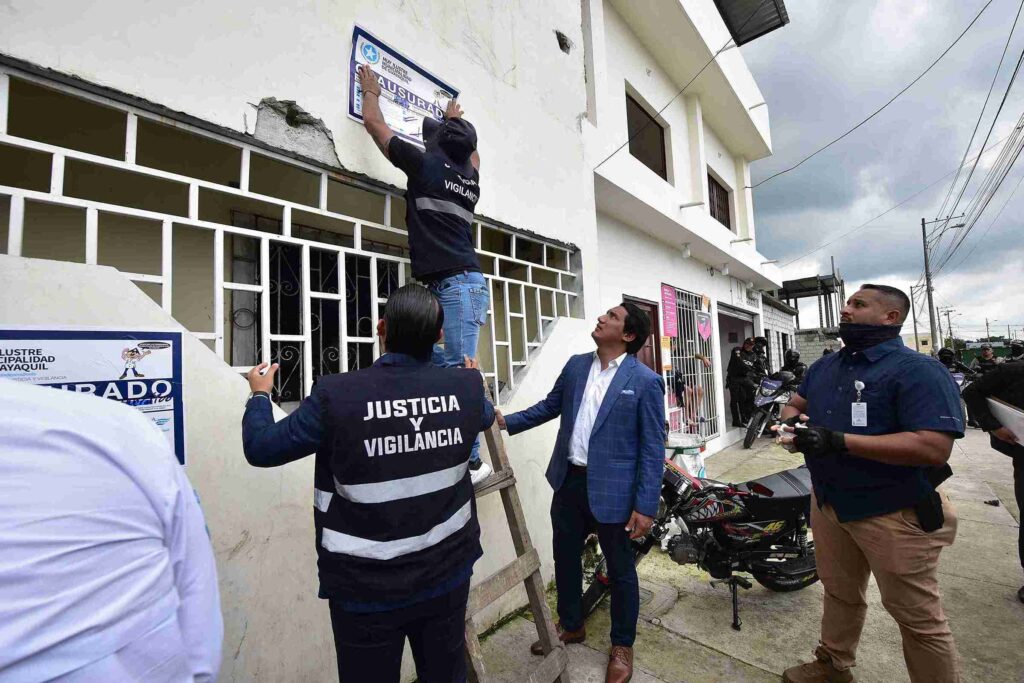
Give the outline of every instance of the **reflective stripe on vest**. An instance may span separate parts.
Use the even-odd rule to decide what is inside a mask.
[[[471,499],[450,517],[424,534],[390,541],[376,541],[346,534],[323,527],[321,546],[330,552],[376,560],[386,560],[420,551],[433,546],[462,529],[472,519]]]
[[[354,503],[381,503],[414,497],[442,490],[453,486],[463,479],[468,469],[468,461],[453,467],[416,476],[373,483],[359,484],[343,484],[334,479],[337,493],[342,497]]]

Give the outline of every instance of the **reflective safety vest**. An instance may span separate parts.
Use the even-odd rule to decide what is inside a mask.
[[[317,387],[324,400],[323,413],[324,437],[315,459],[315,522],[321,597],[351,602],[400,603],[449,581],[482,555],[474,496],[468,467],[471,448],[482,427],[484,396],[479,371],[436,367],[399,354],[386,354],[369,369],[321,377]]]

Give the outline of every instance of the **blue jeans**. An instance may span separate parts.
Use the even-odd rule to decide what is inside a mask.
[[[444,313],[444,346],[435,345],[431,362],[440,367],[461,367],[464,363],[464,356],[476,358],[480,329],[486,322],[489,305],[489,288],[483,275],[479,272],[463,272],[429,284],[429,288],[440,300]],[[471,462],[479,462],[479,436],[474,442],[471,453]]]

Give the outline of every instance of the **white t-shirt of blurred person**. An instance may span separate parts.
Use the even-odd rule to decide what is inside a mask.
[[[223,628],[214,558],[204,519],[193,489],[162,434],[136,409],[102,398],[0,379],[0,681],[28,682],[58,680],[62,683],[130,681],[156,682],[215,681],[219,670]]]

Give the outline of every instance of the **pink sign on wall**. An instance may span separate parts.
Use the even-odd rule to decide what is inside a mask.
[[[678,331],[676,301],[676,295],[675,288],[669,285],[661,284],[662,335],[674,338],[678,336]]]

